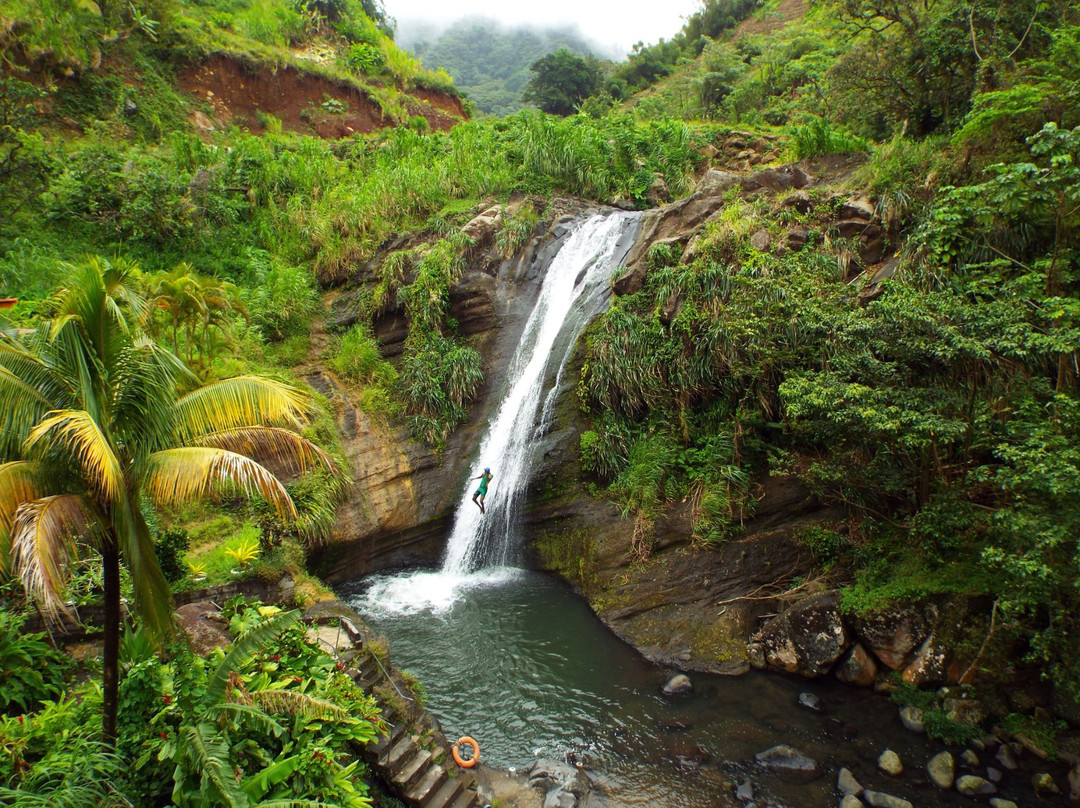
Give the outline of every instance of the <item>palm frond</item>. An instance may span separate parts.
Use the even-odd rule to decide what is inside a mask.
[[[108,440],[90,414],[83,410],[61,410],[50,413],[33,428],[24,445],[25,450],[32,454],[43,455],[50,449],[60,450],[72,460],[104,503],[116,500],[125,482],[121,465]]]
[[[318,699],[296,691],[276,690],[262,690],[252,692],[234,693],[232,699],[233,703],[258,707],[266,713],[308,718],[335,720],[347,720],[350,716],[348,711],[329,701]]]
[[[290,520],[296,518],[296,509],[288,493],[282,484],[271,472],[255,461],[235,452],[212,447],[184,447],[157,452],[149,456],[145,480],[147,491],[157,504],[177,506],[206,498],[223,489],[233,488],[246,496],[260,495],[277,510],[281,518]]]
[[[260,425],[299,426],[309,409],[309,396],[298,388],[280,381],[256,376],[242,376],[205,385],[181,397],[175,404],[175,420],[177,437],[181,443],[189,443],[195,438],[213,432]]]
[[[103,527],[98,515],[84,497],[70,494],[42,498],[22,505],[16,511],[12,535],[12,567],[20,577],[28,594],[40,603],[46,616],[54,619],[68,613],[62,598],[65,581],[64,571],[75,552],[77,538],[91,536]]]
[[[233,703],[225,703],[213,708],[222,712],[231,712],[248,718],[260,725],[262,729],[272,734],[276,737],[280,737],[285,734],[286,729],[261,709],[247,703],[235,702]]]
[[[229,758],[229,747],[225,738],[208,722],[201,722],[192,726],[184,727],[182,733],[187,742],[185,752],[196,764],[195,768],[202,773],[204,785],[208,783],[225,805],[231,808],[246,808],[248,801],[236,782]]]
[[[43,415],[54,408],[54,404],[34,386],[4,366],[0,364],[0,413],[4,413],[0,421],[0,457],[11,458],[16,456],[23,441]]]
[[[242,427],[234,429],[211,433],[197,439],[195,443],[200,446],[218,448],[238,453],[272,469],[277,473],[300,474],[319,467],[332,471],[336,470],[333,459],[322,449],[293,431],[275,427]]]
[[[26,461],[16,461],[0,464],[0,574],[7,574],[10,570],[9,566],[11,535],[17,510],[24,503],[36,500],[45,495],[48,487],[38,463]]]
[[[115,540],[128,568],[139,572],[131,577],[136,606],[144,625],[156,639],[164,638],[172,632],[174,620],[171,588],[162,571],[155,551],[153,538],[138,503],[125,488],[122,496],[110,504],[110,513]]]
[[[224,703],[229,674],[245,664],[255,652],[298,622],[301,616],[298,609],[273,615],[238,637],[226,655],[214,670],[208,679],[206,693],[206,702],[211,705]]]

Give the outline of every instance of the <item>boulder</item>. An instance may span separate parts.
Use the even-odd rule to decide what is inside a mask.
[[[819,713],[823,711],[824,705],[820,697],[815,694],[807,692],[799,693],[798,700],[798,704],[814,712]]]
[[[902,762],[898,754],[889,748],[882,752],[877,761],[878,768],[885,773],[891,776],[896,777],[903,773],[904,769]]]
[[[905,728],[913,732],[921,733],[925,732],[924,717],[924,711],[920,708],[909,705],[900,709],[900,719]]]
[[[886,252],[886,242],[881,236],[869,237],[861,236],[858,251],[860,259],[866,265],[879,263],[884,259]]]
[[[692,683],[689,677],[684,674],[677,674],[669,679],[662,687],[663,695],[672,696],[682,695],[689,692],[693,689]]]
[[[756,250],[760,252],[767,252],[771,244],[771,237],[767,230],[761,229],[753,234],[750,239],[751,246]]]
[[[712,144],[706,144],[698,149],[698,154],[709,162],[719,154],[719,150]]]
[[[910,655],[928,636],[937,618],[936,608],[931,606],[923,609],[890,609],[856,621],[855,630],[861,641],[885,666],[892,670],[900,670],[905,667]]]
[[[926,768],[930,779],[939,789],[951,789],[955,778],[955,762],[953,756],[947,751],[943,751],[932,757],[928,762]]]
[[[863,787],[854,776],[850,770],[843,766],[839,771],[837,781],[837,787],[841,794],[858,796],[864,791]]]
[[[1026,750],[1040,759],[1045,760],[1049,759],[1051,755],[1050,751],[1041,744],[1027,734],[1018,732],[1014,736],[1015,741],[1021,745]]]
[[[669,201],[671,196],[669,187],[665,180],[660,176],[655,176],[646,193],[646,202],[648,206],[653,207]]]
[[[809,214],[813,208],[813,203],[809,196],[805,191],[797,190],[788,195],[781,203],[782,207],[793,209],[801,214]]]
[[[983,703],[976,699],[960,697],[962,698],[948,698],[944,699],[942,706],[949,718],[956,723],[967,726],[978,726],[988,717],[989,711]]]
[[[840,803],[840,808],[864,808],[864,803],[857,797],[848,793],[842,799]]]
[[[487,245],[494,237],[502,221],[502,212],[500,206],[492,206],[480,213],[463,226],[462,233],[474,241],[477,246],[482,247]]]
[[[833,226],[836,230],[842,239],[861,238],[871,239],[880,237],[882,232],[880,227],[875,224],[861,220],[851,219],[845,219],[835,222]]]
[[[796,603],[777,617],[766,623],[752,641],[760,645],[767,665],[772,668],[812,678],[823,676],[828,673],[850,645],[850,637],[840,611],[840,594],[835,590],[808,597]]]
[[[863,195],[858,195],[850,198],[845,202],[841,204],[838,212],[841,217],[847,219],[862,219],[871,220],[875,218],[875,209],[873,204],[867,196]]]
[[[880,792],[868,790],[863,792],[862,798],[866,803],[874,808],[914,808],[913,804],[907,800],[895,796]]]
[[[992,783],[984,778],[973,775],[963,775],[955,779],[955,787],[958,792],[966,796],[984,796],[996,793],[996,786]]]
[[[755,760],[761,765],[769,768],[806,773],[820,773],[820,767],[817,761],[798,750],[788,745],[777,745],[755,755]]]
[[[800,189],[806,187],[812,182],[812,178],[796,165],[786,165],[775,169],[771,168],[756,172],[744,180],[743,187],[747,189],[762,188],[776,192],[792,189]]]
[[[718,195],[725,193],[732,188],[740,185],[740,177],[734,173],[717,169],[709,169],[702,177],[695,189],[696,194]]]
[[[221,616],[219,608],[210,602],[193,602],[177,608],[176,614],[181,628],[188,635],[192,652],[201,658],[209,655],[214,649],[227,647],[233,641],[226,622]]]
[[[936,636],[932,635],[925,640],[916,653],[914,660],[905,668],[902,675],[903,681],[916,687],[941,684],[945,683],[949,679],[951,657],[948,649],[937,640]]]
[[[851,649],[835,671],[837,678],[846,683],[866,687],[872,685],[876,678],[878,668],[874,660],[861,644],[856,643]]]
[[[794,252],[801,251],[808,241],[809,233],[807,227],[797,226],[788,231],[783,242],[782,242],[786,248]]]
[[[1061,794],[1060,789],[1051,775],[1046,772],[1032,774],[1031,781],[1031,785],[1037,794]]]

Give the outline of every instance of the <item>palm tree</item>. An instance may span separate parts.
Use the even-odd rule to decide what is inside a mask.
[[[148,629],[161,638],[172,630],[171,593],[154,554],[152,537],[143,513],[144,496],[157,505],[176,506],[223,492],[264,498],[285,519],[295,518],[296,508],[280,480],[266,466],[295,475],[320,466],[335,471],[331,458],[294,431],[308,412],[309,398],[295,387],[261,376],[243,376],[203,385],[176,356],[140,332],[148,308],[131,286],[138,270],[128,262],[93,259],[74,272],[71,285],[59,294],[55,316],[23,338],[0,336],[0,568],[19,575],[27,592],[50,618],[62,616],[66,568],[74,556],[87,546],[95,547],[102,558],[105,614],[103,662],[103,734],[108,743],[116,740],[121,558],[131,571],[136,607]]]

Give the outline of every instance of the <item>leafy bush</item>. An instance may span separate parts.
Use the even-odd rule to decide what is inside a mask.
[[[66,672],[70,667],[70,660],[45,642],[43,633],[22,633],[21,629],[24,619],[0,609],[0,678],[3,682],[0,692],[0,711],[12,715],[29,711],[36,708],[41,702],[58,695],[62,692]]]
[[[157,536],[154,543],[154,549],[160,567],[167,580],[172,583],[177,582],[184,578],[188,571],[183,562],[183,556],[190,546],[190,537],[186,529],[175,527],[162,530]]]
[[[316,295],[309,272],[302,267],[285,265],[271,260],[253,250],[251,253],[254,279],[254,287],[249,300],[249,304],[252,321],[269,340],[280,340],[306,331],[316,307]]]

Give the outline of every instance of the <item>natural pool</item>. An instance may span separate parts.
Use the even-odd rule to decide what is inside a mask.
[[[918,806],[971,806],[973,801],[956,793],[943,793],[926,782],[925,763],[941,746],[901,728],[895,704],[869,690],[758,673],[732,678],[693,673],[694,693],[676,698],[665,698],[659,690],[673,671],[650,663],[610,632],[563,582],[540,573],[502,567],[449,581],[440,572],[409,574],[406,585],[380,577],[353,583],[342,594],[390,642],[394,664],[415,674],[426,688],[428,709],[439,719],[448,738],[470,735],[480,742],[484,763],[525,772],[538,757],[578,760],[606,787],[610,805],[685,808],[737,805],[732,786],[748,779],[754,783],[757,805],[821,808],[837,805],[836,772],[846,764],[866,787],[904,797]],[[824,773],[810,782],[787,780],[753,763],[755,753],[781,743],[796,747],[822,763]],[[898,752],[908,772],[896,781],[876,769],[876,758],[886,747]],[[812,692],[822,699],[825,711],[816,714],[797,704],[800,692]],[[415,608],[417,589],[432,594],[433,607]],[[1031,792],[1011,796],[1022,804]],[[410,598],[398,599],[404,588],[412,593]]]

